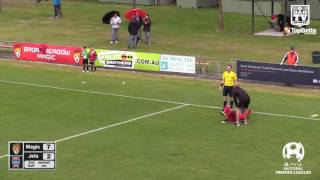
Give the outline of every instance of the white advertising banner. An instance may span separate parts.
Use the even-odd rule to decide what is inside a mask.
[[[195,57],[187,56],[166,55],[161,55],[160,64],[160,71],[165,72],[173,72],[182,73],[195,74],[196,72],[196,64]]]

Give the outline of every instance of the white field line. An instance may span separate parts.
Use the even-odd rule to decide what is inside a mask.
[[[188,103],[184,103],[171,101],[162,100],[149,98],[140,97],[124,95],[120,94],[109,93],[103,92],[92,91],[77,89],[60,87],[47,85],[36,84],[30,83],[18,82],[12,81],[0,80],[0,82],[4,83],[22,85],[28,86],[32,86],[46,88],[61,90],[77,92],[83,93],[94,94],[103,95],[120,97],[127,98],[143,100],[150,101],[162,102],[166,103],[182,105],[186,104]]]
[[[1,155],[0,158],[1,159],[9,156],[7,155],[9,154],[4,154],[6,155]]]
[[[54,142],[58,143],[61,142],[65,141],[82,136],[86,135],[100,131],[110,128],[118,126],[129,123],[145,118],[153,116],[167,112],[172,111],[183,108],[184,107],[189,106],[189,104],[184,104],[179,106],[171,108],[156,112],[145,115],[138,117],[134,118],[121,122],[109,125],[108,125],[98,128],[87,131],[86,131],[76,134],[70,136],[55,140]],[[0,156],[0,159],[7,157],[8,157],[8,154]]]
[[[82,93],[95,94],[103,95],[120,97],[134,99],[149,101],[159,102],[168,103],[172,104],[183,105],[187,104],[194,107],[208,108],[215,109],[221,109],[221,107],[217,107],[213,106],[203,105],[188,103],[173,101],[157,99],[149,98],[134,96],[125,95],[112,93],[101,92],[84,90],[68,88],[54,86],[37,84],[20,82],[1,80],[0,78],[0,82],[4,83],[22,85],[39,87],[46,88],[69,91],[78,92]],[[304,119],[311,120],[320,121],[320,119],[318,118],[307,117],[290,115],[282,114],[274,114],[276,113],[261,112],[255,111],[252,113],[257,114],[266,115],[270,116],[283,117],[298,119]]]
[[[55,89],[69,91],[85,93],[94,94],[105,95],[110,96],[114,96],[126,98],[143,100],[150,101],[160,102],[174,104],[183,105],[187,104],[191,106],[205,108],[218,109],[222,108],[220,107],[211,106],[195,104],[179,102],[175,101],[163,100],[159,99],[147,98],[142,97],[125,95],[112,93],[101,92],[84,90],[69,88],[60,87],[54,86],[37,84],[20,82],[1,80],[0,81],[0,82],[5,83],[21,85],[32,86],[38,87]],[[300,116],[288,115],[263,112],[254,111],[253,113],[258,114],[273,116],[281,117],[285,117],[299,119],[304,119],[320,121],[320,119]]]
[[[63,138],[54,141],[57,143],[71,139],[81,136],[97,132],[98,131],[102,131],[102,130],[110,128],[124,124],[125,124],[136,121],[137,120],[145,118],[152,116],[153,116],[167,112],[175,110],[188,106],[188,104],[183,104],[185,105],[182,105],[175,107],[164,110],[149,114],[145,115],[135,118],[131,119],[121,122],[109,125],[95,129],[87,131],[77,134]]]

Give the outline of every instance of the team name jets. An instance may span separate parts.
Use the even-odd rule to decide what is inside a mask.
[[[29,154],[28,158],[31,159],[38,159],[39,157],[39,155],[37,154]]]

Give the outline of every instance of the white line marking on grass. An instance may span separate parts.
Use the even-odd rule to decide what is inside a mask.
[[[0,159],[7,157],[8,157],[8,154],[0,156]]]
[[[309,119],[309,117],[297,116],[292,115],[278,114],[272,113],[262,112],[256,111],[252,111],[252,113],[257,114],[272,116],[283,117],[298,119],[306,119],[311,120],[320,121],[320,119],[310,117]],[[206,108],[217,109],[221,109],[221,107],[217,107],[204,105],[192,104],[190,104],[190,106],[199,107]]]
[[[318,117],[320,115],[316,114],[314,114],[309,117],[313,118]]]
[[[56,140],[54,141],[57,143],[64,141],[66,141],[75,138],[85,135],[93,133],[104,130],[110,128],[118,126],[129,123],[145,118],[153,116],[167,112],[172,111],[183,108],[184,107],[189,106],[189,104],[184,104],[179,106],[171,108],[156,112],[145,115],[135,118],[130,119],[125,121],[113,124],[104,126],[99,128],[94,129],[80,133],[70,136]],[[8,157],[8,154],[0,156],[0,159],[7,157]]]
[[[141,119],[156,115],[167,112],[179,109],[190,105],[188,104],[183,104],[185,105],[176,106],[178,107],[171,108],[157,112],[149,114],[142,116],[136,118],[130,119],[126,121],[121,122],[109,125],[99,128],[87,131],[77,134],[67,137],[56,140],[54,141],[57,143],[71,139],[81,136],[97,132],[97,131],[101,131],[105,129],[111,128],[117,126],[128,123]]]
[[[93,91],[84,90],[69,88],[60,87],[47,85],[43,85],[30,83],[17,82],[13,81],[0,80],[0,82],[12,84],[22,85],[39,87],[46,88],[56,89],[61,90],[77,92],[83,93],[96,94],[103,95],[120,97],[127,98],[143,100],[161,102],[173,104],[184,105],[188,103],[183,103],[179,102],[169,101],[156,99],[148,98],[133,96],[131,96],[119,94],[110,93]]]
[[[5,83],[21,85],[31,86],[47,88],[62,90],[69,91],[85,93],[112,96],[127,98],[134,99],[150,101],[167,103],[181,105],[185,105],[187,104],[191,106],[205,108],[217,109],[221,109],[221,107],[217,107],[213,106],[203,105],[188,103],[179,102],[175,101],[164,100],[158,99],[148,98],[133,96],[118,94],[102,92],[84,90],[68,88],[59,87],[53,86],[36,84],[30,83],[18,82],[12,81],[0,80],[0,82]],[[263,112],[253,111],[254,114],[268,115],[271,116],[284,117],[298,119],[306,119],[311,120],[320,121],[320,119],[316,118],[299,116],[280,114],[271,113]]]
[[[277,114],[262,112],[254,111],[252,112],[256,114],[267,115],[271,116],[284,117],[290,118],[301,119],[306,119],[311,120],[320,121],[320,119],[314,118],[313,118],[298,116],[289,115]]]

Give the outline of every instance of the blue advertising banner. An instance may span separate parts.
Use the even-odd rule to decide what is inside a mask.
[[[287,84],[298,85],[320,86],[320,68],[316,67],[300,66],[280,65],[278,64],[262,63],[258,62],[242,61],[238,60],[237,63],[237,75],[239,79],[251,80],[260,81],[280,83],[285,83]]]

